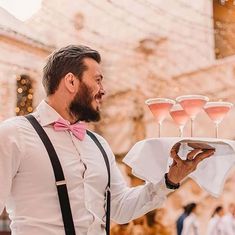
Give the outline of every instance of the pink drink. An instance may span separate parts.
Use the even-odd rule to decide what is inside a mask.
[[[161,123],[165,118],[171,108],[173,104],[171,103],[164,102],[160,102],[158,103],[153,103],[148,105],[151,111],[156,118],[157,120],[157,122]]]
[[[229,112],[230,108],[229,106],[221,106],[217,105],[219,106],[209,107],[205,108],[205,110],[206,112],[213,122],[218,123],[220,123],[228,112]]]
[[[184,126],[188,120],[189,117],[184,110],[174,110],[176,111],[171,111],[170,114],[172,118],[175,122],[176,124],[180,126]]]
[[[202,99],[189,99],[191,98],[180,101],[180,104],[188,115],[191,117],[195,117],[200,111],[204,105],[205,105],[207,101]]]

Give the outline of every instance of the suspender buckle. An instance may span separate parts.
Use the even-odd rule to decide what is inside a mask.
[[[107,186],[106,189],[106,193],[109,192],[111,192],[111,190],[109,186]]]
[[[57,181],[56,184],[56,186],[66,185],[66,181],[64,180],[60,180],[62,181]]]

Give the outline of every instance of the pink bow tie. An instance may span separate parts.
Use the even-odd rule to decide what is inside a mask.
[[[82,123],[77,123],[70,125],[69,122],[61,118],[59,118],[54,124],[54,129],[55,131],[59,131],[70,130],[73,134],[76,137],[80,140],[83,140],[85,136],[86,130],[86,124],[81,122]]]

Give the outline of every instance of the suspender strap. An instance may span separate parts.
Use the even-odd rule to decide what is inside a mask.
[[[106,190],[106,234],[109,235],[110,235],[110,216],[111,204],[110,206],[111,200],[110,182],[111,175],[110,177],[110,166],[108,158],[106,153],[103,147],[100,143],[96,136],[91,132],[87,130],[87,133],[90,137],[96,144],[97,146],[100,150],[102,154],[106,164],[108,175],[108,182]]]
[[[69,198],[66,183],[61,165],[59,159],[53,146],[49,138],[44,130],[33,115],[30,114],[25,116],[34,128],[38,134],[44,144],[49,156],[53,169],[55,177],[57,190],[58,194],[61,211],[66,235],[76,235],[73,220]],[[95,135],[91,132],[87,130],[87,133],[90,137],[95,143],[101,152],[103,156],[107,168],[108,176],[108,182],[106,190],[106,235],[110,235],[110,211],[111,203],[110,180],[110,166],[108,158],[106,153],[104,149]]]
[[[49,156],[53,169],[55,177],[57,190],[58,194],[62,217],[64,225],[65,233],[67,235],[76,235],[73,220],[70,204],[69,199],[67,188],[62,168],[59,159],[53,146],[49,138],[46,133],[42,127],[38,122],[33,115],[26,115],[27,120],[30,122],[38,134],[44,144]]]

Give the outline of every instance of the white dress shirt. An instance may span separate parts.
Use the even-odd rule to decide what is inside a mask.
[[[222,235],[235,235],[235,217],[230,213],[226,214],[222,219],[223,227],[223,231]]]
[[[41,140],[29,122],[23,117],[15,117],[5,121],[0,124],[0,214],[5,205],[12,221],[11,225],[12,235],[65,235],[53,170],[46,150]],[[67,184],[70,202],[76,231],[77,235],[105,235],[105,220],[104,197],[105,189],[107,185],[107,169],[102,154],[90,137],[86,135],[83,141],[78,140],[70,131],[55,131],[52,124],[61,116],[50,106],[43,100],[33,114],[43,127],[50,139],[59,157],[64,173]],[[166,189],[164,180],[157,184],[147,183],[143,186],[132,188],[127,187],[126,183],[121,174],[115,162],[115,158],[107,142],[100,136],[96,134],[107,154],[110,162],[111,174],[111,219],[118,223],[125,223],[161,205],[165,199],[166,194],[171,190]]]
[[[199,232],[199,227],[197,218],[195,214],[193,213],[190,214],[190,215],[186,217],[183,223],[183,226],[182,235],[200,235]]]
[[[207,231],[207,235],[223,235],[222,230],[223,232],[223,224],[222,217],[221,217],[217,215],[216,215],[210,219],[208,225]]]
[[[187,154],[192,150],[187,143],[192,142],[203,142],[212,146],[217,150],[212,157],[205,159],[198,165],[196,170],[189,175],[200,187],[204,189],[210,194],[216,197],[219,197],[223,191],[225,180],[230,170],[235,164],[235,142],[234,140],[193,137],[165,137],[163,138],[154,138],[142,140],[136,143],[126,155],[123,161],[132,168],[132,170],[137,177],[141,178],[153,183],[157,183],[161,180],[163,175],[172,163],[173,159],[170,157],[169,153],[174,145],[178,142],[182,143],[179,150],[179,155],[184,161],[187,157]]]

